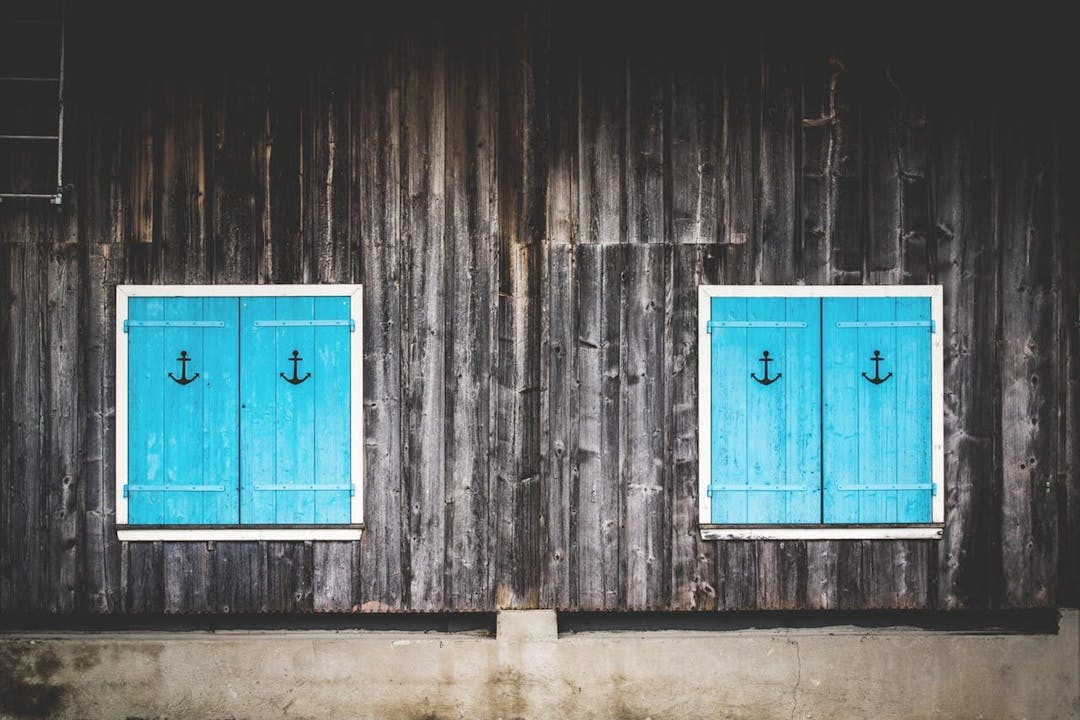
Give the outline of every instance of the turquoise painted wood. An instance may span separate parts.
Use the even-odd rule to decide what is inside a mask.
[[[137,297],[129,299],[128,378],[128,474],[126,485],[129,524],[236,524],[239,519],[238,482],[239,478],[238,379],[238,298],[151,298]]]
[[[930,321],[930,298],[824,298],[822,311],[823,383],[822,425],[823,429],[824,523],[898,524],[931,522],[931,328],[914,324]]]
[[[241,452],[243,460],[240,482],[241,524],[321,524],[350,522],[351,481],[350,472],[350,299],[341,297],[270,297],[241,299]]]
[[[710,311],[711,463],[710,493],[712,522],[720,524],[815,524],[820,522],[821,483],[820,386],[820,301],[815,298],[712,298]]]

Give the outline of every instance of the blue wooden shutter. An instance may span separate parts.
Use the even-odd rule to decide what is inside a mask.
[[[243,463],[241,483],[242,524],[286,524],[349,523],[352,486],[350,474],[350,299],[341,297],[267,297],[241,300],[241,436]]]
[[[820,523],[820,301],[816,298],[712,298],[709,325],[711,357],[711,468],[710,489],[712,522],[722,524],[769,523]]]
[[[128,450],[129,464],[127,486],[129,524],[226,524],[238,522],[238,434],[237,430],[238,302],[237,298],[160,298],[138,297],[129,299],[126,329],[128,333]]]
[[[829,523],[920,523],[931,522],[931,332],[930,298],[825,298],[823,313],[824,522]]]

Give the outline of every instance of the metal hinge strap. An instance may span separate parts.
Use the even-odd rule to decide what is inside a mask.
[[[157,485],[135,484],[125,484],[123,487],[123,493],[124,497],[128,496],[129,492],[145,492],[149,491],[168,492],[221,492],[225,490],[225,485]]]
[[[257,491],[276,491],[280,492],[293,491],[349,491],[351,495],[355,495],[355,486],[350,483],[342,483],[338,484],[254,484],[253,489]]]
[[[796,492],[816,490],[818,486],[792,485],[730,484],[711,484],[708,489],[709,493],[720,492],[742,491],[763,492]]]
[[[221,328],[225,327],[225,321],[197,321],[165,320],[161,321],[153,320],[124,320],[123,329],[126,334],[131,327],[166,327],[170,328],[179,327],[206,328]]]
[[[932,495],[936,495],[936,484],[932,483],[899,483],[897,484],[840,484],[836,486],[836,490],[844,492],[864,492],[887,491],[923,491],[930,490]]]
[[[254,327],[349,327],[351,332],[355,331],[355,320],[351,319],[341,319],[339,320],[267,320],[254,322]]]
[[[837,328],[917,328],[924,327],[929,329],[931,333],[936,333],[936,323],[932,320],[896,320],[892,321],[852,321],[836,322]]]
[[[711,333],[714,329],[733,328],[806,328],[808,323],[797,321],[709,321],[707,324],[707,332]]]

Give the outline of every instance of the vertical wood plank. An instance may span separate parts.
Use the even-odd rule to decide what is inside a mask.
[[[758,130],[758,170],[755,174],[754,204],[753,209],[754,229],[752,238],[756,254],[754,279],[765,284],[792,284],[797,278],[797,251],[799,206],[796,194],[797,153],[797,139],[801,129],[797,124],[798,112],[798,70],[792,55],[779,47],[759,50],[760,72],[761,118]]]
[[[579,70],[579,146],[580,168],[579,191],[580,243],[617,244],[627,242],[624,205],[625,191],[626,85],[626,62],[622,53],[605,51],[598,48],[584,52]]]
[[[267,595],[262,604],[268,612],[301,614],[313,612],[315,592],[313,587],[314,567],[314,542],[267,542],[266,547],[266,581],[264,589]],[[343,562],[342,567],[347,571],[351,571],[351,565]]]
[[[315,543],[307,542],[299,545],[304,548],[304,552],[311,555],[311,583],[312,609],[316,612],[347,612],[355,610],[357,606],[356,568],[359,554],[359,542],[330,542],[320,541]]]
[[[757,171],[755,147],[760,126],[760,66],[741,46],[736,45],[732,54],[724,58],[720,160],[723,171],[720,177],[720,197],[723,204],[723,224],[719,229],[718,242],[735,245],[746,245],[750,239],[757,200],[754,191]]]
[[[671,373],[666,393],[670,401],[671,425],[668,446],[670,474],[669,485],[669,505],[672,515],[670,532],[672,547],[671,576],[671,608],[682,610],[712,610],[718,605],[715,556],[718,551],[718,543],[702,541],[698,528],[698,412],[697,353],[702,352],[697,335],[697,285],[707,283],[706,254],[700,246],[674,247],[667,294],[671,297],[669,326],[666,331],[671,350]]]
[[[578,604],[585,609],[606,609],[619,607],[625,587],[621,584],[620,562],[623,552],[620,542],[624,512],[619,471],[619,400],[622,381],[620,363],[621,304],[613,299],[621,296],[620,288],[625,259],[620,249],[591,244],[578,247],[576,286],[578,339],[577,344],[577,422],[576,449],[577,485],[572,501],[576,508],[577,550],[575,554]]]
[[[1001,176],[1004,186],[1000,208],[1002,240],[1001,264],[1002,342],[1001,415],[1003,484],[1002,507],[1002,562],[1007,571],[1004,578],[1004,602],[1011,606],[1048,605],[1056,602],[1058,509],[1053,489],[1059,455],[1054,432],[1059,407],[1059,351],[1053,313],[1044,310],[1055,305],[1057,296],[1056,267],[1059,250],[1053,245],[1052,212],[1053,147],[1051,129],[1045,120],[1007,118]]]
[[[848,83],[844,58],[834,54],[823,57],[811,53],[802,56],[802,152],[801,163],[802,233],[800,277],[810,284],[820,284],[832,279],[835,262],[835,248],[839,243],[837,235],[839,224],[854,221],[858,228],[858,217],[837,214],[841,189],[850,185],[852,168],[850,156],[852,120],[848,107]]]
[[[159,188],[160,221],[155,224],[155,252],[159,266],[157,282],[195,283],[206,280],[209,259],[206,231],[206,150],[204,146],[203,85],[200,77],[180,79],[166,77],[155,94],[155,100],[160,103],[161,112],[155,115],[155,136],[161,140],[155,148],[155,165],[162,181],[154,185]]]
[[[47,245],[39,241],[31,244],[9,242],[5,244],[4,270],[8,293],[18,302],[7,304],[5,323],[10,343],[4,364],[3,382],[8,389],[8,414],[4,419],[7,430],[5,478],[10,478],[7,493],[6,554],[9,559],[9,607],[12,612],[33,612],[45,607],[47,589],[43,587],[43,514],[48,511],[43,505],[47,483],[44,473],[43,445],[47,421],[41,399],[47,390],[42,381],[44,358],[46,308],[41,303],[47,289],[41,285],[46,280]]]
[[[81,425],[82,453],[80,458],[82,527],[82,578],[79,607],[82,612],[104,613],[118,610],[120,545],[115,534],[115,425],[114,421],[115,365],[115,300],[111,288],[122,279],[123,245],[98,244],[79,237],[82,246],[79,333],[79,352],[83,359],[83,369],[80,375],[81,395],[84,400]],[[80,234],[84,226],[80,220]]]
[[[1062,535],[1059,564],[1062,569],[1059,584],[1059,604],[1070,607],[1080,606],[1080,474],[1073,469],[1080,467],[1080,325],[1080,290],[1077,286],[1080,275],[1080,208],[1074,203],[1066,201],[1061,189],[1080,186],[1080,141],[1059,121],[1055,122],[1054,135],[1059,148],[1056,181],[1056,226],[1054,235],[1064,252],[1059,267],[1059,286],[1058,323],[1062,355],[1067,358],[1063,378],[1064,401],[1061,406],[1060,426],[1062,435],[1058,478],[1058,497],[1063,498]]]
[[[211,143],[208,148],[207,211],[209,216],[211,260],[210,275],[216,283],[255,282],[258,278],[257,236],[260,230],[259,203],[262,198],[264,175],[261,165],[266,141],[264,119],[266,111],[265,79],[254,72],[233,69],[225,72],[207,91],[207,130]]]
[[[211,612],[217,610],[213,600],[218,591],[212,586],[216,579],[211,575],[214,556],[207,549],[207,543],[191,542],[179,542],[175,543],[163,543],[162,575],[164,612],[172,614]],[[130,548],[139,543],[127,543]]]
[[[862,152],[858,159],[865,205],[865,238],[860,240],[865,258],[866,280],[875,284],[895,284],[900,278],[902,221],[902,190],[904,179],[899,157],[901,140],[903,95],[893,78],[891,68],[867,58],[868,67],[861,68],[859,100]],[[843,269],[849,271],[862,268],[855,268],[856,253],[843,250]]]
[[[906,283],[930,283],[936,280],[937,254],[933,229],[932,182],[930,175],[930,145],[927,124],[927,103],[931,73],[922,63],[908,57],[900,61],[886,66],[886,77],[900,98],[897,162],[900,179],[900,281]]]
[[[411,566],[409,594],[410,606],[416,610],[435,610],[444,606],[443,565],[446,558],[445,529],[445,429],[446,415],[444,386],[446,354],[445,318],[447,297],[443,269],[446,257],[445,238],[445,51],[443,35],[430,27],[425,33],[406,39],[403,95],[402,180],[409,201],[402,206],[403,237],[410,261],[404,266],[404,322],[403,390],[405,407],[403,453],[408,512],[408,538]]]
[[[82,372],[78,335],[79,305],[79,251],[76,234],[77,204],[58,218],[44,273],[46,323],[45,348],[47,394],[42,400],[46,417],[44,443],[44,505],[43,528],[46,552],[44,578],[49,599],[45,608],[50,612],[62,613],[75,611],[77,601],[81,532],[78,505],[81,483],[78,461],[82,451],[78,420],[81,408],[78,380]]]
[[[546,229],[546,95],[547,49],[542,31],[544,19],[531,6],[522,19],[523,26],[500,47],[499,70],[497,187],[498,217],[498,281],[495,311],[497,347],[495,351],[493,470],[495,477],[495,541],[498,551],[495,557],[496,606],[502,608],[535,607],[539,598],[540,470],[540,371],[539,350],[540,310],[539,295],[541,240]]]
[[[223,542],[210,544],[208,582],[207,594],[211,611],[218,614],[266,612],[266,589],[267,573],[266,542]],[[176,545],[186,544],[206,548],[208,543],[165,543]],[[170,578],[169,581],[179,582],[180,578]]]
[[[1000,580],[992,531],[994,487],[1000,492],[1000,436],[993,408],[1001,405],[996,346],[1000,335],[997,298],[999,237],[994,209],[997,203],[995,175],[995,118],[986,100],[964,93],[958,97],[943,93],[934,95],[928,112],[937,120],[931,135],[933,147],[932,164],[938,279],[944,287],[945,487],[945,530],[939,550],[939,604],[946,608],[988,606]]]
[[[366,36],[355,111],[359,119],[361,205],[359,209],[361,240],[365,248],[362,260],[362,280],[364,288],[365,531],[361,539],[360,597],[363,610],[391,610],[404,608],[408,587],[405,579],[409,553],[405,542],[407,513],[404,503],[403,408],[401,387],[403,348],[407,347],[404,318],[401,159],[402,54],[400,37],[393,34],[379,42],[372,36]]]
[[[624,494],[621,504],[626,509],[619,546],[625,568],[623,575],[625,607],[637,609],[665,608],[670,602],[669,576],[666,570],[670,563],[670,544],[667,498],[664,485],[665,426],[667,422],[665,372],[669,367],[665,342],[665,319],[667,312],[667,273],[670,266],[670,249],[662,245],[628,246],[620,304],[622,312],[620,339],[620,375],[624,380],[619,401],[619,480]]]
[[[625,185],[626,239],[628,243],[667,243],[665,223],[664,162],[665,93],[668,78],[662,56],[640,50],[628,59],[626,70],[627,103],[626,120],[626,181]]]
[[[571,564],[574,553],[576,516],[571,500],[576,471],[575,465],[576,449],[573,405],[575,393],[577,331],[576,318],[575,274],[577,226],[578,131],[577,126],[578,58],[571,48],[569,36],[571,26],[561,15],[551,19],[551,52],[548,88],[550,113],[547,168],[547,237],[544,245],[541,306],[541,331],[543,350],[541,385],[548,390],[541,395],[542,439],[542,475],[545,481],[542,567],[540,603],[542,607],[564,608],[573,606],[573,600]]]
[[[163,542],[150,542],[128,543],[123,544],[121,563],[121,589],[124,600],[123,612],[133,614],[159,614],[165,611],[165,569]]]
[[[706,63],[698,66],[695,58],[679,58],[673,68],[666,100],[668,132],[665,138],[665,196],[669,199],[668,236],[674,244],[718,242],[718,230],[723,224],[723,207],[719,205],[719,132],[721,122],[717,114],[720,106],[719,80]]]
[[[303,132],[304,125],[302,64],[290,62],[287,55],[272,62],[265,128],[267,138],[262,168],[265,174],[263,184],[266,194],[263,204],[263,231],[260,238],[264,243],[259,261],[260,273],[267,281],[277,283],[307,283],[312,281],[310,247],[305,246],[302,203],[304,163]]]
[[[444,568],[448,609],[479,609],[491,606],[493,599],[490,554],[493,543],[488,531],[492,497],[488,446],[491,429],[490,397],[491,299],[494,283],[494,219],[497,67],[485,36],[468,34],[452,43],[448,54],[446,202],[447,214],[447,335],[450,340],[447,352],[446,501],[447,560]]]

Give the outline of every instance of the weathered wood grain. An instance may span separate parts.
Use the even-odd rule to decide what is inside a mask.
[[[292,578],[303,579],[296,587],[294,595],[298,603],[303,603],[305,591],[311,594],[311,607],[316,612],[348,612],[357,608],[357,580],[355,570],[358,564],[359,543],[355,542],[294,543],[293,556],[298,559],[310,556],[310,590],[307,586],[308,582],[303,575],[293,574]],[[280,592],[277,588],[267,587],[267,591]],[[289,565],[296,564],[294,559]]]
[[[994,124],[987,107],[980,105],[972,117],[953,112],[940,112],[933,138],[934,209],[939,282],[943,284],[946,300],[943,332],[945,341],[944,400],[946,431],[945,443],[946,528],[939,550],[939,605],[948,608],[976,607],[988,604],[990,589],[997,584],[991,568],[992,547],[989,510],[998,473],[996,459],[999,442],[995,417],[985,409],[999,403],[995,346],[999,331],[995,298],[999,268],[995,258],[999,240],[993,215],[994,189],[992,174]]]
[[[446,333],[453,340],[447,347],[446,396],[446,545],[448,549],[444,568],[447,609],[480,609],[492,606],[494,585],[490,576],[492,540],[488,530],[492,483],[488,449],[492,429],[490,368],[492,364],[492,309],[494,287],[496,171],[495,165],[497,64],[489,43],[482,36],[467,36],[456,39],[448,56],[446,112],[447,310]]]
[[[267,542],[266,547],[266,566],[267,574],[265,586],[266,597],[264,604],[267,612],[300,614],[312,612],[317,609],[315,605],[316,590],[314,586],[316,573],[313,569],[316,565],[314,542]],[[352,579],[354,565],[352,557],[339,550],[334,559],[340,559],[339,572]],[[324,584],[320,594],[322,598],[337,598]],[[333,554],[339,543],[330,543],[329,554]],[[351,601],[347,609],[352,609]]]
[[[551,46],[564,50],[552,52],[549,66],[548,99],[550,109],[547,168],[546,208],[547,225],[541,279],[541,351],[544,355],[541,365],[541,449],[543,490],[543,537],[539,602],[542,607],[571,607],[572,561],[576,539],[576,515],[571,500],[577,469],[573,402],[576,380],[577,339],[575,277],[577,226],[578,148],[577,135],[578,57],[566,50],[571,25],[552,18]]]
[[[754,281],[766,284],[793,284],[798,278],[799,205],[797,196],[796,177],[798,170],[798,142],[801,132],[799,121],[797,64],[793,54],[782,50],[768,54],[762,48],[759,53],[760,71],[761,119],[759,124],[757,144],[759,149],[758,169],[754,176],[754,226],[752,239],[756,253]]]
[[[494,350],[494,435],[492,471],[495,477],[495,606],[509,608],[534,607],[539,599],[540,515],[540,358],[539,347],[540,319],[539,293],[541,241],[546,230],[546,152],[534,153],[528,147],[535,143],[546,146],[545,43],[525,29],[499,46],[497,192],[497,300],[494,311],[497,343]]]
[[[446,398],[444,390],[447,340],[445,333],[446,302],[445,187],[446,138],[445,93],[446,88],[445,41],[440,31],[433,29],[405,41],[402,110],[402,182],[407,201],[402,204],[402,240],[409,259],[403,266],[403,332],[406,339],[402,360],[404,423],[403,455],[411,568],[408,595],[412,608],[434,611],[443,607],[445,595],[443,568],[446,558],[445,525],[445,449]]]
[[[607,52],[594,47],[583,51],[579,71],[579,117],[578,126],[579,158],[579,197],[580,243],[615,244],[626,242],[625,186],[626,132],[626,62],[623,54]]]
[[[620,544],[625,513],[619,468],[619,401],[623,380],[620,364],[621,330],[621,311],[619,303],[611,300],[619,297],[625,261],[624,254],[617,248],[590,244],[578,246],[576,266],[577,327],[576,352],[576,450],[577,484],[571,500],[576,511],[576,547],[572,571],[577,579],[577,602],[585,609],[609,609],[618,607],[623,600],[620,580],[620,561],[624,551]],[[588,210],[587,206],[581,210],[585,224]]]
[[[674,244],[717,242],[719,232],[723,225],[723,208],[720,204],[718,176],[720,172],[720,130],[722,123],[720,112],[720,83],[715,66],[689,58],[680,57],[676,63],[667,90],[667,133],[664,138],[665,148],[665,194],[668,199],[668,236]]]
[[[1064,513],[1061,524],[1062,536],[1059,558],[1059,602],[1066,607],[1080,607],[1080,564],[1076,560],[1080,555],[1080,474],[1075,469],[1080,466],[1080,291],[1075,284],[1080,275],[1080,206],[1067,200],[1063,189],[1080,187],[1080,143],[1074,135],[1062,131],[1058,120],[1054,130],[1059,147],[1056,183],[1057,203],[1060,213],[1055,233],[1063,245],[1064,251],[1059,267],[1059,341],[1062,354],[1067,358],[1063,368],[1064,400],[1060,425],[1062,434],[1058,494],[1059,499],[1064,493]]]
[[[109,26],[119,15],[82,11],[74,33],[65,164],[72,187],[60,208],[4,201],[0,214],[0,613],[212,613],[490,610],[499,607],[642,610],[1036,607],[1075,602],[1080,593],[1077,411],[1076,250],[1076,140],[1034,57],[1014,56],[1016,68],[975,53],[961,65],[940,62],[953,49],[855,42],[841,31],[792,37],[731,33],[723,43],[680,43],[631,21],[610,24],[565,5],[540,1],[479,16],[411,18],[388,12],[386,24],[330,33],[279,27],[273,43],[184,24],[191,41],[158,47]],[[114,292],[120,282],[362,282],[364,286],[365,533],[361,543],[118,543],[115,532]],[[942,542],[703,542],[697,530],[697,285],[704,283],[862,283],[936,283],[945,286],[946,527]],[[995,87],[1027,78],[1015,105]]]
[[[1001,540],[1002,564],[1007,570],[1004,580],[1004,602],[1008,605],[1047,605],[1056,602],[1058,510],[1054,488],[1059,454],[1056,437],[1059,401],[1059,350],[1054,311],[1058,291],[1056,265],[1060,250],[1054,247],[1052,231],[1053,192],[1048,183],[1054,175],[1050,128],[1030,117],[1016,118],[1009,115],[1004,119],[1006,139],[1002,146],[1000,224],[1006,238],[1001,250],[1001,410],[1003,482]],[[1017,142],[1018,137],[1031,138],[1025,142]]]
[[[46,318],[45,346],[48,350],[44,373],[48,389],[44,401],[46,417],[43,436],[45,459],[44,473],[41,479],[44,496],[44,556],[43,582],[52,589],[45,607],[49,612],[70,613],[77,607],[79,544],[82,536],[78,508],[81,475],[78,466],[82,451],[78,420],[82,407],[78,384],[82,371],[78,340],[80,279],[75,217],[73,212],[57,218],[45,270],[46,285],[43,299]]]
[[[111,420],[114,400],[115,310],[113,297],[108,288],[120,281],[123,264],[123,244],[98,244],[79,237],[81,253],[79,272],[84,281],[80,285],[79,352],[82,358],[82,370],[79,377],[83,407],[80,432],[82,452],[78,459],[81,482],[81,541],[79,610],[89,613],[115,612],[120,604],[118,595],[120,546],[115,532],[114,429]]]
[[[9,560],[9,595],[14,611],[30,612],[48,605],[48,588],[43,587],[42,569],[46,508],[42,506],[47,484],[43,469],[46,459],[43,445],[45,428],[49,423],[42,400],[47,389],[42,376],[48,350],[45,346],[46,312],[40,301],[45,292],[49,246],[43,240],[30,244],[21,233],[11,239],[23,242],[5,244],[5,271],[10,301],[6,310],[9,342],[5,346],[5,383],[10,389],[10,414],[6,420],[10,441],[6,444],[10,458],[5,469],[10,482],[5,544]]]
[[[621,385],[618,412],[619,436],[618,483],[623,495],[621,502],[625,514],[621,522],[619,545],[623,603],[633,608],[665,608],[670,603],[669,568],[670,560],[669,510],[665,488],[666,398],[664,394],[669,366],[665,329],[671,249],[663,245],[626,245],[621,297],[620,368]]]
[[[373,36],[366,36],[354,111],[358,119],[360,165],[358,183],[363,190],[359,210],[360,242],[364,244],[361,278],[365,289],[364,325],[365,495],[365,531],[362,536],[359,572],[361,608],[382,611],[406,608],[408,553],[402,441],[403,401],[401,382],[403,349],[407,346],[403,314],[403,275],[401,156],[401,92],[402,62],[399,37],[392,35],[378,44]]]
[[[671,299],[667,334],[669,338],[671,359],[670,376],[666,393],[670,403],[668,504],[671,509],[671,608],[682,610],[711,610],[717,607],[716,572],[714,558],[720,545],[703,541],[698,531],[698,423],[697,354],[701,351],[697,338],[697,285],[709,282],[704,249],[698,246],[673,247],[668,293]]]
[[[636,53],[627,60],[626,75],[627,98],[626,125],[626,175],[625,186],[626,242],[631,243],[666,243],[665,164],[665,145],[666,95],[668,76],[666,64],[661,56],[648,53]]]

